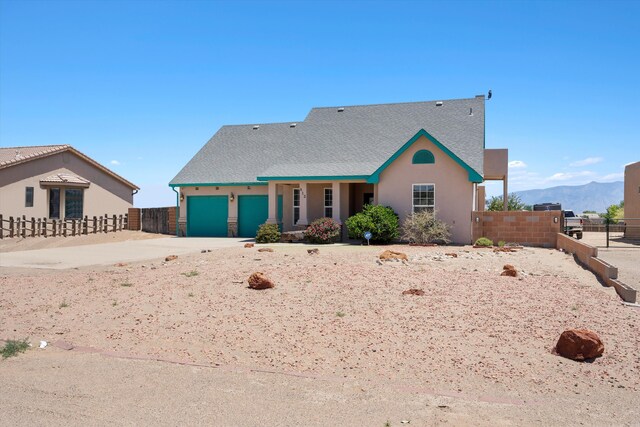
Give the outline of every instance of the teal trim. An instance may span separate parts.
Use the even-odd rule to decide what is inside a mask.
[[[176,194],[176,236],[179,236],[179,215],[180,211],[179,198],[179,192],[174,189],[176,188],[172,187],[172,189]]]
[[[332,176],[290,176],[282,177],[284,176],[270,177],[257,177],[257,181],[324,181],[347,180],[366,180],[370,177],[367,175],[336,175]]]
[[[434,155],[428,150],[423,150],[418,150],[414,155],[412,159],[412,164],[434,164],[435,160]]]
[[[227,186],[263,186],[269,184],[262,182],[236,182],[232,183],[193,183],[173,184],[169,184],[169,187],[175,188],[176,187],[190,187],[197,186],[201,187],[222,186],[220,187]]]
[[[482,176],[431,135],[423,129],[421,129],[397,151],[381,166],[366,180],[369,183],[377,184],[380,179],[380,174],[422,136],[426,138],[440,149],[468,172],[468,178],[470,182],[483,182]]]

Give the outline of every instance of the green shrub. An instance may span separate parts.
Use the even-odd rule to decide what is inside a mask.
[[[364,233],[369,230],[372,234],[371,243],[388,243],[399,236],[399,228],[398,215],[394,212],[392,208],[379,205],[365,205],[363,211],[349,218],[345,221],[349,238],[354,239],[364,239]]]
[[[304,234],[306,239],[311,243],[322,244],[326,244],[333,243],[339,240],[341,232],[341,226],[339,222],[327,217],[323,217],[312,222],[307,228]]]
[[[446,244],[451,242],[450,226],[444,222],[437,219],[435,212],[430,212],[426,210],[410,214],[405,220],[402,226],[402,238],[410,242],[422,244],[427,243],[442,243]]]
[[[280,241],[281,235],[279,228],[277,224],[265,224],[260,225],[255,239],[257,243],[277,243]]]
[[[500,247],[504,247],[506,244],[507,243],[503,240],[501,240],[498,242],[498,246]]]
[[[484,246],[488,247],[493,246],[493,241],[485,237],[479,237],[481,238],[477,239],[474,245],[477,246]]]

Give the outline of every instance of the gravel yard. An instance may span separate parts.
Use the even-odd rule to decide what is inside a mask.
[[[261,245],[251,248],[228,248],[187,256],[171,261],[155,260],[108,267],[94,267],[60,271],[4,269],[0,278],[0,339],[29,337],[31,341],[65,341],[86,350],[64,352],[55,348],[37,349],[0,363],[11,384],[20,385],[23,364],[35,363],[37,355],[101,359],[119,369],[150,369],[123,363],[118,357],[142,357],[210,366],[216,373],[225,368],[242,372],[292,374],[337,384],[367,384],[363,389],[377,390],[376,396],[396,405],[387,413],[403,412],[416,425],[447,420],[455,424],[488,424],[499,419],[506,424],[632,424],[640,419],[638,400],[640,389],[640,309],[622,306],[614,290],[602,287],[592,274],[576,265],[572,258],[555,250],[527,248],[509,254],[467,247],[412,247],[320,246],[318,255],[308,255],[306,245],[272,245],[273,252],[258,252]],[[604,356],[590,363],[574,362],[551,353],[561,332],[569,328],[588,328],[598,333],[605,345]],[[342,398],[353,401],[355,418],[342,420],[347,424],[382,426],[384,414],[372,410],[370,419],[355,410],[362,397],[347,394]],[[425,397],[445,397],[453,412],[434,415],[414,406]],[[276,282],[276,288],[258,291],[247,289],[247,277],[258,270]],[[385,248],[407,253],[410,262],[379,261],[377,257]],[[297,404],[334,391],[305,385],[308,389]],[[504,264],[514,264],[520,277],[500,277]],[[146,361],[137,363],[160,364],[168,370],[188,369],[171,363]],[[86,354],[89,347],[109,352],[114,358]],[[402,295],[405,289],[422,289],[425,295]],[[248,424],[241,418],[226,418],[226,424]],[[19,401],[4,408],[18,415]],[[308,415],[307,425],[327,425]],[[235,378],[250,388],[249,377]]]

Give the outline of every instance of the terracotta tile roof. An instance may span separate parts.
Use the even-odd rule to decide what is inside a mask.
[[[18,164],[30,161],[65,151],[69,151],[84,160],[133,189],[139,190],[139,187],[107,168],[69,145],[48,145],[44,146],[33,146],[11,147],[0,147],[0,169],[14,166]]]
[[[63,183],[70,184],[89,185],[90,181],[75,175],[64,173],[57,174],[51,175],[45,178],[40,180],[41,183]]]
[[[22,162],[49,155],[70,148],[70,145],[48,145],[46,146],[36,146],[14,147],[0,147],[0,167],[8,166],[9,165]]]

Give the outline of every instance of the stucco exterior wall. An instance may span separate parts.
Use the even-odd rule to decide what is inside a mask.
[[[468,172],[426,138],[421,137],[382,172],[377,188],[377,204],[391,206],[400,217],[401,223],[412,211],[412,184],[435,184],[435,207],[438,218],[449,224],[452,228],[452,239],[454,243],[466,244],[471,243],[472,232],[471,225],[471,214],[473,206],[473,185],[468,179]],[[434,156],[435,164],[412,164],[412,159],[415,152],[422,149],[428,149]]]
[[[66,188],[62,185],[54,185],[40,186],[40,180],[57,173],[67,173],[79,176],[91,182],[89,187],[84,189],[83,214],[89,216],[98,216],[106,214],[125,214],[133,204],[132,188],[70,152],[64,152],[9,167],[0,170],[0,212],[6,216],[49,217],[49,188]],[[34,187],[34,200],[33,207],[25,207],[25,187]],[[64,191],[61,191],[61,217],[64,217]]]
[[[625,237],[634,238],[640,238],[640,210],[640,162],[635,162],[625,167],[624,190],[624,212],[625,218],[631,218],[626,220],[627,226]]]

